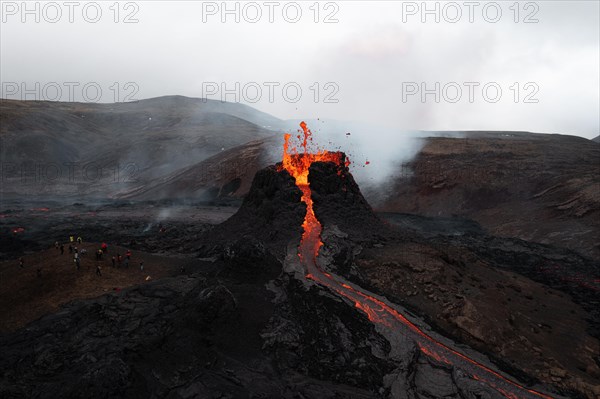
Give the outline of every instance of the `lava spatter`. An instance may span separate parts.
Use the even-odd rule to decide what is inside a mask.
[[[364,312],[370,321],[383,327],[404,334],[408,335],[416,341],[422,353],[437,361],[461,368],[474,379],[487,385],[507,398],[537,398],[552,399],[552,397],[520,385],[488,367],[438,341],[426,333],[388,304],[366,293],[360,288],[351,286],[336,276],[323,272],[317,265],[316,261],[322,244],[321,237],[322,225],[315,215],[310,185],[308,179],[310,166],[315,162],[331,162],[339,166],[348,166],[349,162],[341,152],[332,152],[314,148],[313,137],[305,122],[299,124],[302,129],[297,137],[301,144],[302,153],[290,143],[291,134],[285,134],[283,159],[280,168],[286,170],[294,179],[302,194],[301,200],[306,204],[306,214],[302,225],[303,232],[298,254],[307,270],[306,278],[314,281],[336,292],[354,303],[356,308]]]

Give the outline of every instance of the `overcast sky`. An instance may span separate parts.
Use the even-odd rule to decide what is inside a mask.
[[[87,100],[92,101],[98,88],[102,91],[101,102],[123,101],[171,94],[222,99],[223,88],[229,89],[226,100],[243,102],[282,119],[316,118],[360,121],[405,129],[442,130],[521,130],[575,134],[590,138],[599,134],[600,106],[599,1],[586,1],[486,2],[476,2],[471,7],[463,2],[427,2],[431,14],[424,14],[422,2],[360,1],[315,2],[227,2],[232,14],[224,14],[222,2],[178,1],[121,2],[117,8],[111,2],[79,2],[73,9],[63,3],[28,2],[30,14],[25,13],[20,2],[2,1],[1,62],[2,98],[28,98],[69,100],[69,84],[77,101],[83,101],[83,87],[87,85]]]

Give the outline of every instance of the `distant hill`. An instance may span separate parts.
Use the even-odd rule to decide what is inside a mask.
[[[199,162],[220,152],[254,140],[273,136],[282,121],[245,105],[177,96],[168,96],[128,103],[102,104],[0,100],[0,123],[1,157],[5,167],[2,194],[15,196],[33,194],[64,195],[84,195],[93,194],[104,196],[113,191],[119,191],[132,181],[147,181]],[[102,167],[103,180],[95,178]],[[60,171],[61,177],[55,178]]]
[[[236,198],[241,199],[248,191],[256,172],[267,165],[275,163],[281,160],[274,157],[276,146],[280,146],[282,141],[270,138],[250,142],[217,154],[201,162],[166,175],[151,182],[134,185],[129,189],[117,194],[116,198],[138,200],[174,199],[211,200],[229,198]]]
[[[600,143],[600,135],[596,137],[590,140],[592,140],[592,141]]]

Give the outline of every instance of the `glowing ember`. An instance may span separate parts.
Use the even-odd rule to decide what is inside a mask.
[[[339,166],[348,166],[349,162],[345,160],[343,153],[309,149],[312,144],[312,133],[307,127],[306,123],[302,121],[301,125],[303,135],[298,135],[303,152],[299,154],[296,147],[290,145],[291,134],[285,134],[283,159],[281,169],[285,169],[295,180],[296,184],[302,192],[302,200],[306,205],[306,213],[303,225],[303,233],[298,255],[307,268],[307,273],[305,277],[331,289],[354,303],[356,307],[365,313],[370,321],[392,330],[407,329],[406,333],[414,336],[422,353],[442,363],[458,366],[470,374],[473,378],[486,384],[507,398],[512,399],[524,397],[538,397],[552,399],[551,397],[525,387],[508,379],[497,372],[438,341],[424,332],[399,312],[379,299],[366,294],[361,290],[339,280],[339,278],[323,272],[317,265],[316,260],[320,248],[323,244],[320,236],[322,227],[314,212],[310,186],[308,180],[309,168],[313,162],[332,162]],[[519,394],[511,392],[516,390]]]
[[[13,234],[23,233],[25,230],[24,228],[20,227],[16,228],[15,227],[12,231]]]

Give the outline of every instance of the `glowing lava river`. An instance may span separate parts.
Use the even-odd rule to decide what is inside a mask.
[[[295,147],[290,149],[290,134],[285,135],[284,153],[282,166],[295,180],[297,185],[302,192],[302,200],[306,205],[306,213],[303,225],[304,230],[298,252],[299,259],[305,271],[305,278],[329,289],[349,301],[358,309],[365,313],[371,322],[375,324],[377,331],[389,340],[393,351],[395,346],[401,347],[411,341],[416,343],[421,352],[438,363],[447,365],[475,383],[483,385],[498,393],[498,396],[512,399],[523,398],[541,398],[552,399],[552,397],[526,387],[481,362],[486,360],[475,360],[473,355],[468,355],[452,348],[450,342],[440,337],[436,338],[433,333],[427,333],[383,299],[379,299],[373,294],[336,276],[323,271],[318,262],[319,251],[323,244],[321,240],[322,226],[314,212],[310,186],[308,180],[309,167],[314,162],[333,162],[339,165],[346,160],[342,153],[323,151],[307,152],[308,146],[312,139],[312,134],[303,121],[301,125],[304,137],[298,134],[297,138],[302,142],[303,153],[298,153]]]

